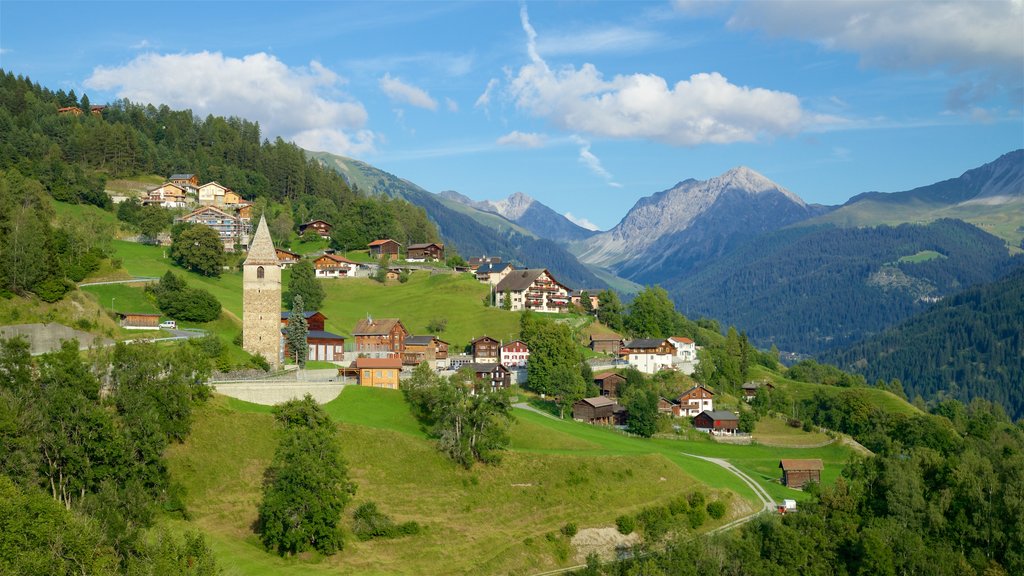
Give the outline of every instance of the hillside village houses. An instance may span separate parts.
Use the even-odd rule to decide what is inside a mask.
[[[188,196],[185,189],[181,186],[175,183],[167,182],[153,189],[149,190],[146,197],[142,199],[142,204],[147,205],[157,205],[164,208],[184,208],[189,205]]]
[[[430,243],[418,243],[410,244],[407,250],[406,261],[413,262],[440,261],[444,261],[445,257],[444,244],[440,243],[432,242]]]
[[[313,263],[316,278],[339,278],[356,277],[361,266],[360,264],[338,255],[334,254],[324,253],[316,258]]]
[[[698,385],[682,393],[677,399],[677,404],[675,409],[672,414],[677,417],[694,417],[702,412],[706,411],[710,412],[714,410],[713,397],[715,393],[702,385]]]
[[[368,244],[369,254],[372,258],[379,258],[382,256],[386,256],[390,259],[398,260],[401,244],[394,240],[390,239],[379,239],[373,241]]]
[[[620,357],[641,372],[649,374],[654,374],[663,369],[671,369],[674,347],[665,339],[635,339],[625,343],[619,353]]]
[[[617,355],[623,346],[624,342],[622,336],[612,333],[606,333],[602,334],[591,334],[590,339],[589,346],[591,350],[597,353],[604,353]]]
[[[512,311],[525,310],[532,310],[538,312],[565,312],[569,305],[570,289],[556,280],[546,269],[527,269],[512,271],[495,286],[495,303],[500,306],[505,300],[505,294],[509,296]]]
[[[506,276],[514,270],[510,264],[498,262],[499,263],[484,263],[477,267],[474,273],[477,280],[481,282],[495,286],[501,282]]]
[[[479,363],[498,363],[500,359],[501,343],[495,339],[485,335],[477,338],[471,341],[470,345],[474,362]]]
[[[374,319],[369,317],[358,321],[352,332],[356,344],[355,348],[357,353],[366,357],[385,358],[395,358],[401,361],[401,354],[405,347],[405,340],[410,334],[399,319],[393,318]]]
[[[250,222],[229,214],[218,208],[211,206],[203,206],[181,217],[175,218],[175,223],[181,222],[195,224],[203,224],[215,230],[223,243],[225,252],[233,252],[236,245],[247,245],[249,241]]]
[[[283,269],[289,268],[302,259],[301,255],[290,251],[279,248],[275,248],[280,264]]]
[[[427,362],[430,367],[436,370],[443,370],[449,368],[449,343],[440,339],[433,335],[410,336],[405,339],[405,347],[402,353],[402,361],[404,366],[416,366],[423,362]]]
[[[299,236],[304,235],[307,230],[312,230],[324,239],[329,239],[331,234],[332,225],[323,220],[318,219],[300,224],[298,228]]]
[[[302,314],[307,322],[307,344],[308,348],[307,359],[314,360],[332,362],[344,360],[344,348],[345,340],[342,336],[325,331],[324,325],[327,317],[317,311],[307,311]],[[283,335],[291,317],[291,311],[282,311],[281,316],[281,330]],[[285,339],[285,357],[291,357],[292,353]]]
[[[512,340],[514,341],[502,345],[500,349],[500,364],[508,368],[524,368],[527,366],[530,353],[529,348],[526,343],[520,340]]]
[[[607,396],[611,398],[618,398],[618,387],[626,381],[625,377],[618,373],[614,372],[604,372],[599,374],[594,375],[594,381],[599,387],[602,396]]]

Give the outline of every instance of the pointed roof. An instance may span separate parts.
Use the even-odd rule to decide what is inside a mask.
[[[279,266],[280,264],[264,215],[261,215],[261,218],[250,245],[248,255],[242,266],[255,265],[272,265]]]

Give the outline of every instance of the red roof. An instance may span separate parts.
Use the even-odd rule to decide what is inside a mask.
[[[354,364],[357,369],[368,368],[390,368],[401,369],[402,365],[402,362],[400,358],[357,358]]]
[[[398,242],[391,239],[380,239],[382,240],[377,240],[373,241],[367,245],[372,247],[374,246],[383,245],[389,243],[393,243],[398,244]]]
[[[681,342],[687,344],[691,344],[695,342],[692,339],[685,337],[674,336],[669,339],[679,342]]]

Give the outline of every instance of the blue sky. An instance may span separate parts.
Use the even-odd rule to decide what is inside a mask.
[[[94,104],[120,98],[260,121],[265,137],[282,136],[303,146],[359,158],[435,192],[452,189],[476,199],[496,199],[521,191],[572,217],[607,230],[639,199],[688,178],[707,179],[740,164],[751,167],[811,202],[837,204],[863,191],[900,191],[950,178],[1024,145],[1024,6],[1022,0],[963,2],[728,1],[626,2],[240,2],[12,2],[0,3],[0,67],[53,88],[87,93]]]

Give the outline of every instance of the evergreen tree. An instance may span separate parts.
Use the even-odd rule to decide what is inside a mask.
[[[304,315],[303,298],[300,294],[293,297],[293,304],[286,328],[286,339],[290,353],[290,357],[295,361],[298,366],[304,367],[307,359],[308,353],[307,339],[308,335],[308,323]]]
[[[622,331],[624,327],[623,311],[623,307],[617,293],[611,290],[604,290],[599,293],[599,305],[597,313],[598,320],[613,330]]]
[[[304,259],[291,266],[290,273],[289,289],[285,296],[285,302],[288,307],[293,305],[295,297],[301,296],[304,308],[311,311],[316,311],[321,308],[325,294],[321,281],[315,278],[315,269],[309,260]]]

